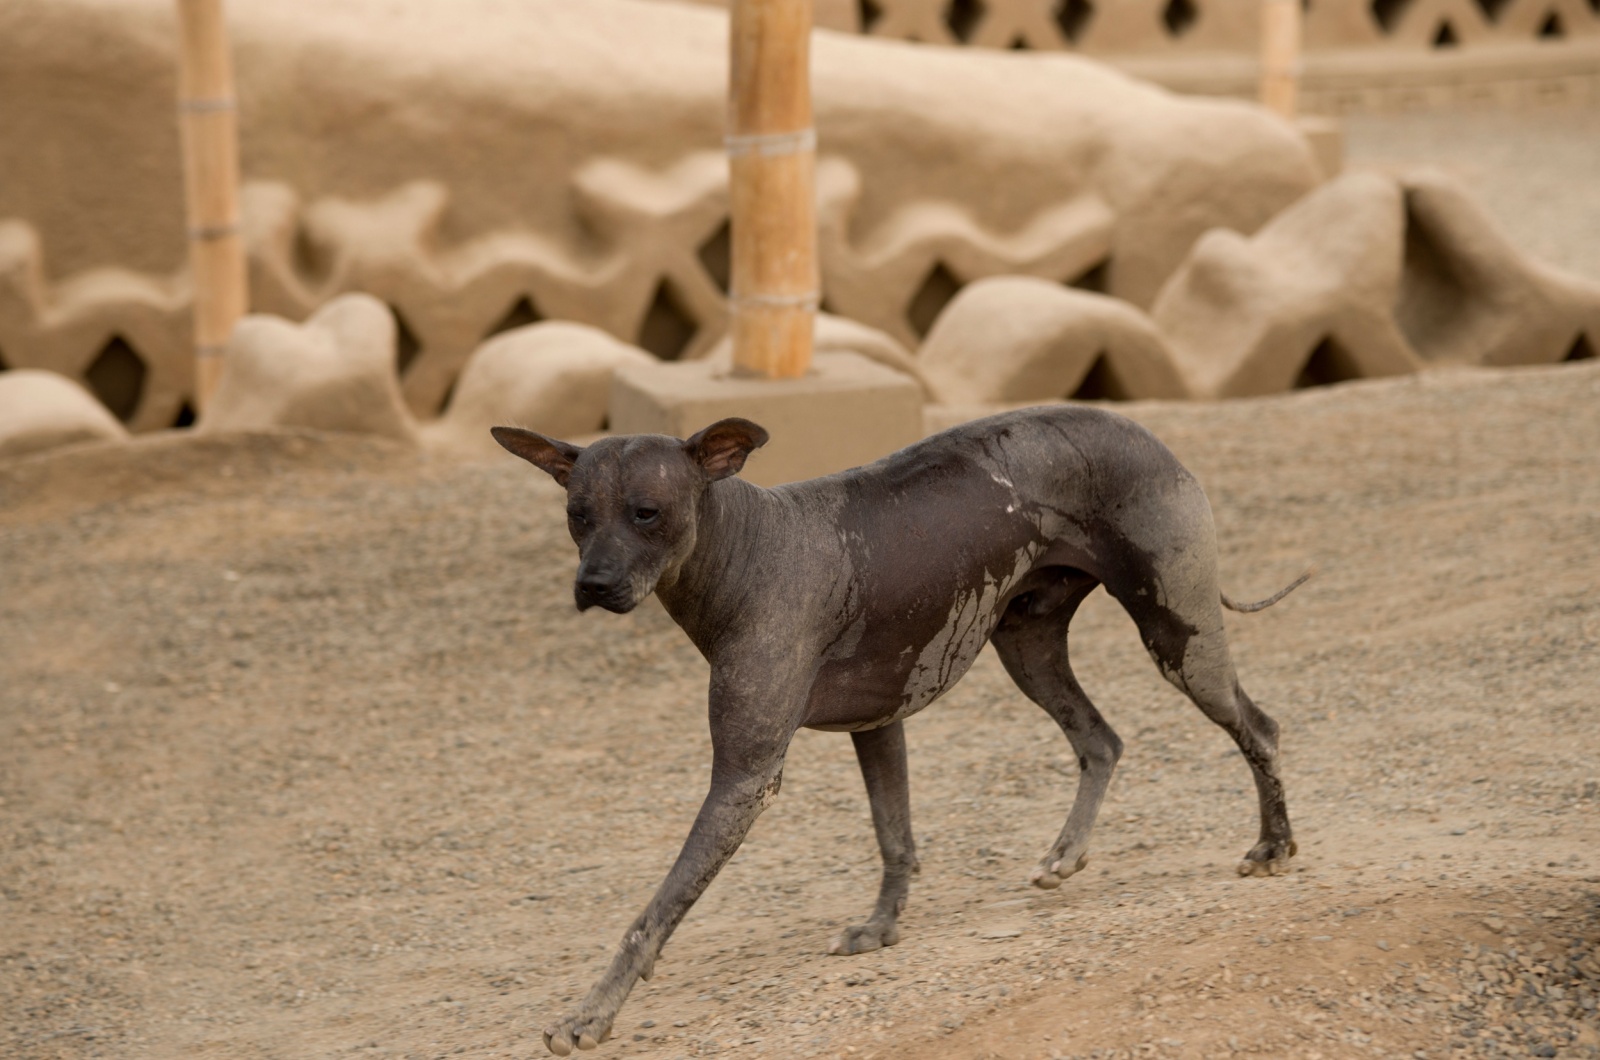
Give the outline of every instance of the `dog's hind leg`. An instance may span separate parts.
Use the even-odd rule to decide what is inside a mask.
[[[1105,585],[1135,620],[1149,653],[1165,677],[1196,704],[1206,716],[1230,734],[1252,770],[1258,794],[1260,817],[1259,840],[1237,867],[1240,875],[1272,875],[1288,871],[1289,858],[1296,854],[1278,763],[1278,725],[1252,702],[1238,682],[1225,633],[1220,591],[1216,582],[1215,548],[1207,518],[1202,531],[1165,552],[1160,566],[1130,563]]]
[[[872,817],[882,857],[884,870],[876,906],[867,923],[847,927],[830,946],[828,953],[838,955],[855,954],[893,945],[900,939],[896,919],[904,907],[909,888],[909,878],[918,868],[910,819],[908,768],[903,722],[896,721],[888,725],[851,734],[868,793]]]
[[[1260,821],[1259,840],[1237,865],[1240,876],[1272,876],[1289,871],[1289,859],[1297,852],[1287,811],[1284,786],[1278,770],[1278,724],[1254,704],[1238,683],[1222,627],[1220,609],[1215,617],[1215,631],[1192,638],[1182,660],[1157,659],[1167,679],[1184,692],[1210,719],[1229,732],[1251,769],[1258,794]]]
[[[1060,835],[1030,877],[1039,888],[1053,889],[1086,865],[1089,837],[1123,747],[1120,739],[1089,700],[1073,674],[1068,660],[1068,626],[1080,602],[1099,583],[1083,574],[1073,574],[1047,591],[1021,595],[1011,603],[991,639],[1003,664],[1022,692],[1051,716],[1065,733],[1077,756],[1080,772],[1076,796]]]

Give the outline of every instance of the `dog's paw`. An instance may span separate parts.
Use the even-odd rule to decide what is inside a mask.
[[[1262,841],[1250,850],[1237,867],[1238,874],[1243,877],[1256,876],[1260,877],[1286,874],[1291,871],[1289,861],[1297,852],[1297,844],[1292,840]]]
[[[1047,890],[1058,889],[1065,880],[1085,868],[1088,863],[1088,856],[1085,852],[1077,858],[1075,863],[1068,867],[1064,859],[1049,861],[1037,867],[1030,875],[1030,882],[1036,887]]]
[[[575,1047],[580,1050],[593,1050],[609,1038],[613,1021],[612,1017],[592,1016],[579,1013],[564,1018],[545,1028],[543,1032],[544,1041],[548,1049],[557,1056],[569,1056]]]
[[[850,955],[867,952],[894,945],[900,940],[897,926],[893,924],[883,924],[870,921],[865,924],[848,927],[830,944],[827,952],[831,955]]]

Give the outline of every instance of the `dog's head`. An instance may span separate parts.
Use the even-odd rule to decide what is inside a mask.
[[[633,610],[666,577],[673,577],[695,548],[701,500],[711,483],[741,471],[748,454],[768,441],[768,432],[746,419],[728,418],[708,426],[685,441],[656,434],[606,437],[585,449],[520,428],[495,426],[491,432],[499,445],[550,474],[567,492],[568,529],[579,548],[580,560],[573,591],[579,611],[595,605],[619,614]]]

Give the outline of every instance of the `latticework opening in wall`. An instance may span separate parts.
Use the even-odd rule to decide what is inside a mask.
[[[731,223],[725,220],[714,233],[697,248],[697,256],[700,262],[717,287],[725,293],[729,292],[731,281]]]
[[[1199,18],[1199,8],[1190,0],[1169,0],[1162,11],[1162,20],[1170,36],[1178,37],[1188,32]]]
[[[1104,294],[1109,291],[1109,280],[1110,258],[1104,258],[1088,268],[1076,277],[1068,281],[1067,286],[1088,292]]]
[[[861,32],[869,34],[882,17],[883,9],[873,0],[858,0],[858,9]]]
[[[1372,0],[1370,10],[1374,20],[1380,30],[1387,34],[1394,32],[1405,12],[1411,6],[1412,0]]]
[[[1054,9],[1054,18],[1064,37],[1070,43],[1077,43],[1085,32],[1094,13],[1094,7],[1090,0],[1061,0]]]
[[[1485,300],[1470,272],[1460,267],[1452,255],[1443,248],[1427,226],[1407,201],[1404,255],[1400,290],[1394,317],[1406,339],[1425,361],[1457,359],[1483,321]]]
[[[128,422],[139,408],[148,371],[144,360],[122,336],[114,335],[97,355],[85,373],[85,380],[90,390],[120,421]]]
[[[518,328],[542,322],[546,318],[539,311],[531,296],[524,294],[513,303],[502,317],[484,335],[485,340],[496,335]]]
[[[1326,336],[1315,345],[1302,366],[1293,385],[1296,390],[1335,384],[1361,378],[1359,368],[1354,359],[1330,336]]]
[[[315,288],[321,286],[331,274],[333,266],[333,256],[314,241],[304,227],[298,227],[295,231],[291,247],[291,267],[296,276],[309,286]]]
[[[1126,386],[1116,374],[1106,354],[1101,351],[1077,387],[1068,397],[1077,400],[1101,400],[1124,401],[1132,397]]]
[[[198,420],[194,409],[189,401],[185,400],[181,405],[171,424],[172,428],[182,429],[192,426]]]
[[[1490,23],[1496,23],[1512,0],[1475,0],[1476,4]]]
[[[1565,26],[1558,12],[1550,11],[1540,26],[1538,32],[1538,37],[1544,39],[1558,39],[1566,37]]]
[[[451,381],[435,410],[436,415],[443,415],[448,408],[453,398],[455,390],[460,380],[460,372]]]
[[[1586,333],[1580,332],[1563,358],[1563,362],[1573,362],[1596,359],[1597,355],[1595,345],[1590,342]]]
[[[403,376],[410,366],[416,359],[421,350],[421,345],[402,313],[394,305],[389,306],[396,325],[396,363],[397,373]]]
[[[682,307],[678,295],[668,280],[663,278],[658,285],[654,296],[640,327],[638,345],[659,358],[670,361],[679,359],[697,332],[697,323]]]
[[[908,304],[905,318],[919,338],[925,338],[939,315],[960,290],[963,283],[941,262],[937,261]]]
[[[967,43],[971,38],[984,13],[984,7],[980,0],[950,0],[944,11],[944,21],[954,37],[961,43]]]
[[[1457,46],[1459,40],[1454,29],[1448,19],[1440,21],[1431,41],[1432,48],[1444,48]]]

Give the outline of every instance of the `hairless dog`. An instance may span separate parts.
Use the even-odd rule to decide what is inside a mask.
[[[647,907],[628,929],[612,964],[576,1009],[544,1030],[546,1045],[559,1056],[600,1044],[637,979],[648,979],[663,944],[777,794],[790,739],[800,727],[850,732],[864,777],[884,869],[876,905],[866,922],[845,928],[828,952],[849,955],[895,944],[910,877],[916,871],[903,721],[953,687],[988,642],[1023,693],[1057,721],[1077,755],[1081,778],[1065,825],[1030,878],[1038,888],[1055,888],[1085,865],[1090,833],[1123,744],[1084,693],[1068,664],[1068,626],[1080,602],[1099,584],[1127,610],[1161,673],[1234,738],[1254,776],[1260,807],[1260,838],[1238,867],[1245,876],[1283,871],[1295,849],[1277,765],[1277,725],[1241,690],[1228,649],[1221,609],[1254,610],[1276,601],[1310,575],[1260,604],[1236,605],[1220,592],[1212,511],[1197,481],[1152,434],[1126,418],[1088,406],[1020,410],[955,427],[864,467],[768,490],[734,477],[768,433],[745,419],[719,420],[685,441],[657,435],[609,436],[584,449],[515,427],[492,428],[500,445],[549,473],[566,488],[569,529],[579,549],[576,606],[627,613],[653,591],[711,665],[709,714],[713,751],[710,788],[678,858]]]

